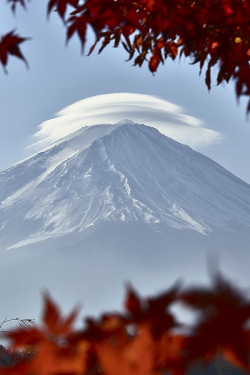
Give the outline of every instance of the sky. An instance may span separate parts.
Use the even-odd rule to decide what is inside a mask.
[[[99,55],[95,52],[89,57],[86,56],[93,36],[89,34],[85,54],[81,54],[80,44],[78,38],[73,38],[69,45],[65,46],[65,28],[56,13],[52,13],[48,21],[46,14],[46,1],[42,2],[31,1],[26,12],[19,7],[14,17],[7,3],[3,1],[0,5],[1,18],[0,35],[14,29],[22,35],[33,38],[22,45],[22,50],[29,63],[29,69],[19,60],[11,58],[7,67],[8,74],[0,70],[1,87],[0,92],[1,129],[0,146],[1,150],[0,171],[70,132],[75,130],[80,126],[106,122],[114,123],[125,118],[156,127],[165,134],[187,144],[211,158],[250,184],[250,169],[247,164],[250,157],[250,122],[246,117],[246,99],[237,103],[233,84],[216,86],[216,74],[212,75],[213,86],[209,93],[204,81],[204,73],[199,77],[199,66],[191,65],[188,59],[174,62],[169,61],[159,68],[155,75],[149,72],[147,66],[140,68],[134,67],[132,62],[124,62],[127,58],[126,52],[121,48],[116,49],[109,46]]]

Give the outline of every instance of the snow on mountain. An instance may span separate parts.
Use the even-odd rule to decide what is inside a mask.
[[[41,152],[0,173],[0,283],[8,286],[0,289],[0,297],[5,304],[4,316],[12,313],[20,316],[35,317],[38,313],[39,291],[46,286],[66,307],[71,306],[79,299],[87,302],[87,312],[97,311],[103,308],[117,307],[124,290],[123,283],[128,279],[143,292],[153,292],[166,286],[180,276],[194,281],[206,279],[206,255],[215,251],[220,255],[223,267],[235,277],[245,282],[249,280],[248,265],[250,261],[250,186],[227,171],[209,158],[159,133],[156,129],[125,120],[113,125],[101,125],[83,128],[57,142]]]
[[[104,125],[84,128],[61,140],[44,151],[0,173],[0,244],[8,244],[8,247],[16,247],[43,239],[85,229],[107,221],[143,222],[153,226],[157,230],[166,226],[181,229],[191,229],[208,236],[214,227],[231,228],[234,221],[250,226],[250,187],[215,163],[199,153],[164,136],[155,129],[126,121],[113,125]],[[11,234],[14,225],[16,233]]]

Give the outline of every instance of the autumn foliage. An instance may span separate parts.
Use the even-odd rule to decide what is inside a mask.
[[[128,60],[133,60],[135,65],[141,66],[146,61],[151,72],[156,72],[158,66],[168,58],[175,59],[182,56],[191,57],[193,64],[199,63],[200,71],[206,66],[205,84],[211,89],[211,68],[215,66],[217,70],[217,84],[231,79],[235,81],[236,94],[238,98],[242,95],[250,96],[250,71],[249,67],[250,53],[250,7],[249,0],[84,0],[48,0],[48,15],[54,10],[65,23],[67,41],[75,34],[79,37],[82,47],[85,47],[87,30],[90,26],[95,33],[96,41],[90,50],[89,55],[99,43],[99,53],[111,42],[115,48],[121,44],[128,53]],[[19,48],[21,43],[26,40],[12,32],[4,36],[0,42],[0,58],[2,65],[6,67],[9,55],[14,55],[24,60]],[[14,12],[18,4],[26,8],[26,0],[8,0]],[[247,109],[250,111],[250,101]]]
[[[44,294],[44,311],[41,326],[20,327],[10,332],[5,334],[12,343],[10,350],[14,352],[21,349],[27,354],[13,364],[0,368],[0,375],[15,374],[53,375],[66,374],[76,375],[85,374],[122,375],[152,375],[169,373],[175,375],[186,374],[197,363],[207,364],[219,354],[233,365],[240,368],[246,372],[250,370],[249,358],[250,350],[250,328],[248,324],[250,317],[250,301],[245,294],[218,274],[214,278],[211,287],[196,287],[184,288],[178,283],[165,292],[157,296],[149,298],[141,298],[131,286],[127,287],[127,293],[124,312],[104,314],[95,319],[87,318],[83,330],[73,330],[73,324],[79,312],[76,308],[66,319],[62,316],[59,309],[48,294]],[[175,302],[181,302],[184,306],[197,312],[198,316],[193,326],[188,328],[179,324],[171,308]]]

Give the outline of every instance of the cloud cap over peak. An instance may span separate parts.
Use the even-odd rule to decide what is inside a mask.
[[[30,148],[37,151],[79,129],[84,126],[104,124],[114,124],[126,118],[138,123],[154,127],[167,136],[172,138],[193,148],[198,149],[222,140],[222,136],[218,132],[204,127],[201,120],[192,116],[185,114],[182,108],[172,103],[158,97],[144,94],[126,93],[114,93],[99,95],[87,98],[70,105],[58,112],[55,117],[42,123],[38,127],[38,131],[33,135]]]

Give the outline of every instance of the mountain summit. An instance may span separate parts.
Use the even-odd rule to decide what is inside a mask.
[[[124,120],[114,125],[101,125],[83,128],[57,142],[45,150],[27,159],[0,173],[0,244],[2,248],[12,248],[77,231],[83,231],[90,227],[109,222],[145,223],[156,231],[163,231],[168,227],[195,231],[208,236],[218,228],[233,231],[236,225],[250,226],[250,185],[245,183],[205,156],[159,133],[156,129]]]
[[[102,125],[83,128],[57,142],[41,152],[0,173],[0,284],[0,299],[5,302],[2,315],[37,318],[40,312],[40,291],[46,287],[67,311],[78,301],[84,302],[84,314],[95,314],[104,308],[109,310],[120,306],[124,289],[124,282],[129,280],[142,293],[154,293],[167,287],[180,277],[193,282],[207,281],[207,259],[214,259],[214,251],[219,257],[223,272],[227,272],[234,279],[249,283],[250,243],[249,229],[250,225],[250,186],[242,181],[208,158],[179,143],[162,135],[155,129],[126,120],[113,125]]]

